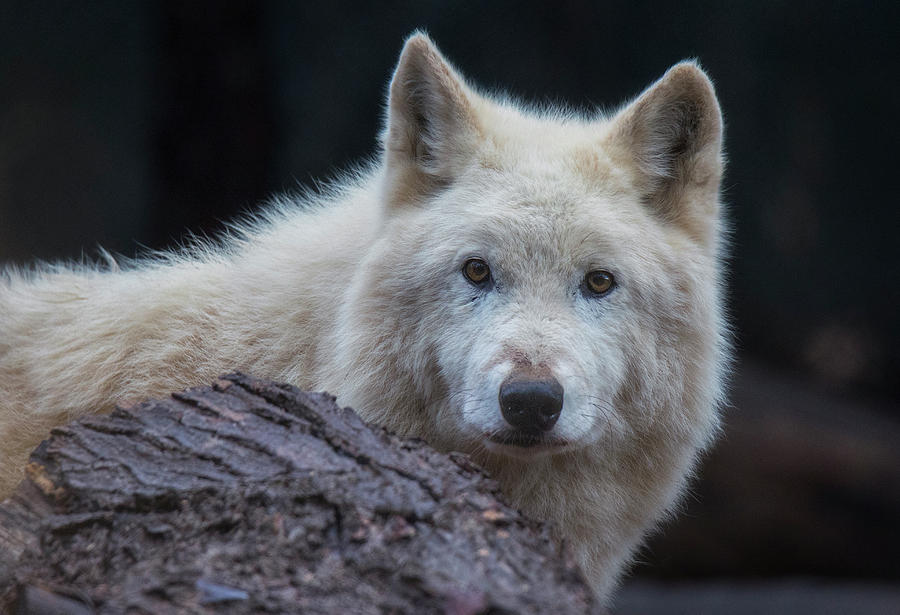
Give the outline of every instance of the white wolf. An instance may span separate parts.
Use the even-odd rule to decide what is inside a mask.
[[[29,451],[55,426],[84,414],[110,411],[117,400],[143,398],[210,381],[234,368],[332,393],[367,419],[401,433],[423,437],[439,448],[469,452],[499,479],[509,500],[533,517],[549,519],[574,548],[598,595],[605,600],[644,534],[672,508],[699,454],[716,433],[728,351],[720,296],[722,235],[719,198],[722,122],[712,83],[694,63],[677,64],[633,102],[611,117],[589,117],[564,111],[529,109],[479,93],[466,83],[422,33],[408,38],[391,83],[381,160],[321,196],[277,201],[259,220],[238,227],[220,242],[108,270],[58,267],[31,272],[6,271],[0,281],[0,494],[7,494],[19,479]]]

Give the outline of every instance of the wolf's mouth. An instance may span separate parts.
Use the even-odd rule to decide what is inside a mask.
[[[487,439],[494,443],[509,446],[513,446],[523,448],[531,448],[539,446],[549,448],[567,445],[567,441],[557,437],[549,436],[545,434],[520,431],[505,430],[500,432],[489,434]]]

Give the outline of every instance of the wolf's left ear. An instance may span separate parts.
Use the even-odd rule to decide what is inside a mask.
[[[387,126],[383,139],[388,172],[395,187],[395,200],[405,201],[419,194],[428,193],[448,182],[471,161],[479,130],[473,106],[475,96],[445,60],[428,37],[416,32],[406,42],[390,85]]]
[[[693,62],[684,62],[676,65],[615,117],[608,137],[611,143],[637,166],[639,187],[648,205],[665,219],[682,225],[693,234],[704,236],[718,212],[718,194],[723,165],[722,144],[722,117],[712,84],[704,72]]]

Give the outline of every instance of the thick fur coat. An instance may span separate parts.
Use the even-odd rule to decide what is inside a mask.
[[[673,507],[700,453],[716,433],[728,351],[721,305],[722,229],[719,189],[722,170],[722,120],[711,82],[695,63],[678,63],[634,101],[610,116],[589,117],[559,110],[535,110],[476,92],[459,76],[423,34],[408,39],[391,83],[386,126],[379,161],[321,195],[277,201],[258,220],[234,227],[221,241],[120,266],[5,271],[0,280],[0,497],[19,482],[28,453],[56,426],[85,414],[109,412],[116,404],[204,383],[234,369],[333,393],[371,422],[427,440],[440,449],[467,451],[499,479],[508,498],[531,516],[550,520],[573,547],[599,596],[606,598],[643,537]],[[518,423],[507,383],[526,381],[525,412],[538,407],[540,426]]]

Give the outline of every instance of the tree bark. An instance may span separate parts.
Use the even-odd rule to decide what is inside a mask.
[[[32,455],[25,482],[0,507],[0,611],[39,613],[457,613],[601,613],[566,549],[553,542],[545,525],[526,519],[500,500],[497,485],[461,455],[438,453],[420,441],[400,438],[365,425],[352,410],[338,408],[333,398],[232,373],[212,385],[118,410],[108,417],[89,417],[57,430]]]

